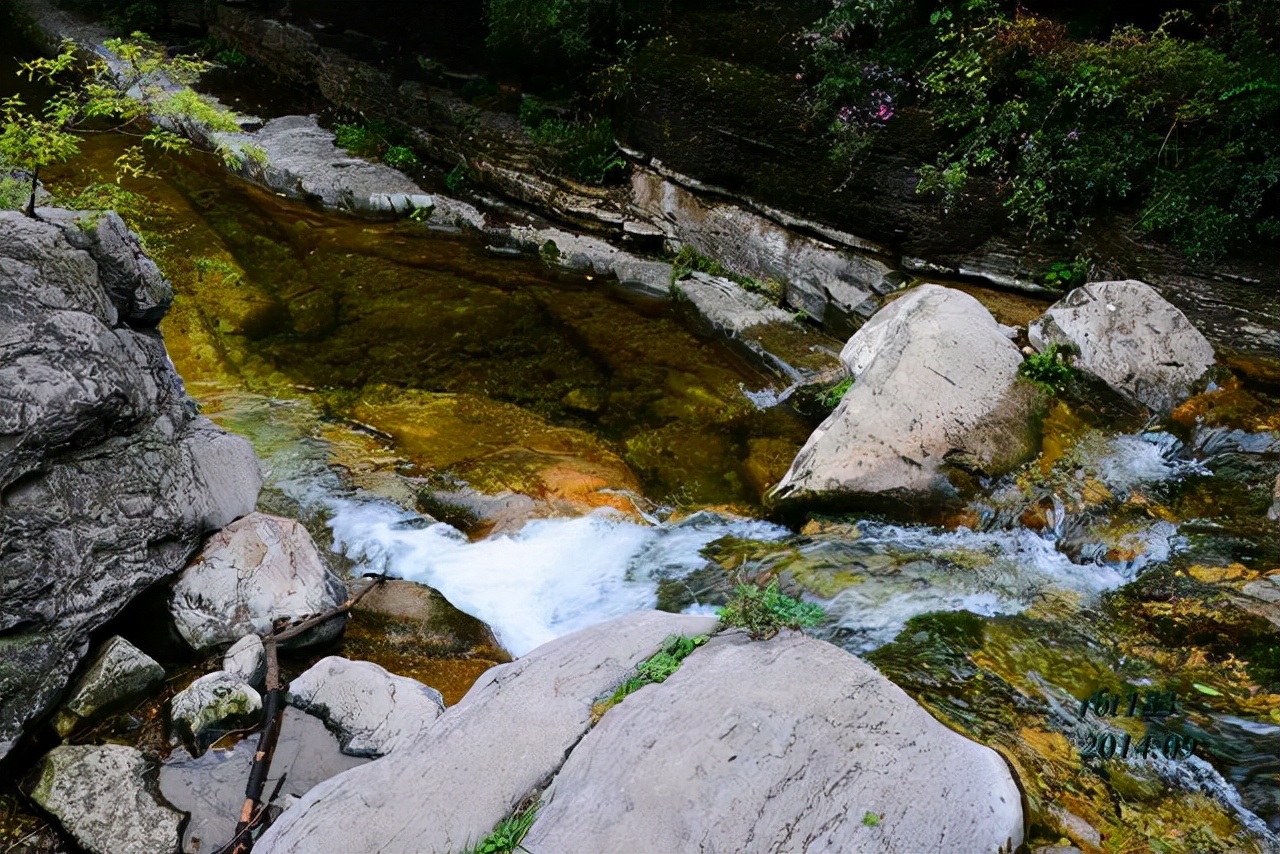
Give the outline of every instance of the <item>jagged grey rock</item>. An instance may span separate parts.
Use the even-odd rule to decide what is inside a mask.
[[[223,656],[223,670],[258,689],[264,685],[266,670],[265,650],[261,637],[255,634],[248,634],[233,644]]]
[[[1193,393],[1198,383],[1214,362],[1214,349],[1183,313],[1146,284],[1135,280],[1090,283],[1070,292],[1027,329],[1031,345],[1042,352],[1053,344],[1069,347],[1075,354],[1074,365],[1102,379],[1117,392],[1158,412],[1167,413]]]
[[[1022,843],[1023,819],[1020,790],[1000,755],[944,727],[872,666],[828,643],[789,632],[762,643],[735,632],[714,638],[692,655],[665,682],[640,689],[608,712],[574,749],[543,798],[544,805],[523,844],[530,851],[796,851],[819,852],[940,851],[989,852],[1012,850]],[[862,823],[867,812],[880,817],[875,828]]]
[[[287,691],[290,704],[322,719],[338,734],[344,752],[351,755],[374,757],[386,755],[413,743],[444,711],[443,697],[439,692],[415,680],[393,674],[375,663],[330,656],[321,660],[291,682]]]
[[[1037,442],[1032,418],[1035,395],[1033,387],[1017,378],[1022,356],[990,314],[976,299],[958,290],[925,283],[887,305],[849,339],[840,358],[856,382],[831,414],[812,434],[771,496],[778,501],[837,495],[897,496],[951,493],[944,463],[993,475],[1006,471],[1034,454]]]
[[[40,220],[0,211],[0,486],[0,635],[0,758],[7,753],[27,725],[51,708],[88,648],[88,636],[150,584],[179,570],[206,534],[253,509],[262,479],[251,445],[197,416],[152,325],[164,291],[151,277],[136,241],[106,216],[72,244],[70,215],[40,208]]]
[[[151,771],[144,756],[132,747],[108,744],[99,746],[86,745],[60,746],[44,756],[37,769],[37,779],[30,796],[38,805],[52,815],[79,845],[92,854],[165,854],[176,851],[179,845],[179,828],[184,816],[151,793],[147,780]]]
[[[260,854],[372,851],[429,853],[461,850],[476,844],[535,787],[555,773],[569,751],[590,728],[592,702],[615,688],[631,669],[658,650],[668,634],[694,635],[714,630],[716,619],[643,611],[548,642],[517,661],[489,669],[459,703],[446,711],[417,741],[385,757],[332,778],[308,792],[299,803],[285,812],[254,846]],[[449,780],[449,786],[427,786],[407,781]]]
[[[171,703],[171,720],[178,735],[199,754],[221,735],[233,730],[258,723],[262,707],[262,699],[257,691],[237,676],[223,671],[216,671],[197,679],[173,697]]]
[[[707,319],[717,331],[731,335],[739,334],[752,327],[773,323],[791,323],[792,315],[771,302],[761,294],[750,292],[731,280],[698,272],[694,272],[674,284],[675,290],[689,300],[702,316]]]
[[[347,596],[345,586],[325,565],[306,529],[296,521],[255,512],[224,528],[207,541],[199,556],[182,574],[172,590],[169,609],[178,632],[197,652],[231,642],[251,633],[260,634],[270,630],[278,619],[296,620],[322,613],[342,603]],[[298,638],[292,645],[303,646],[326,642],[340,634],[345,621],[337,617]]]
[[[96,658],[77,682],[55,717],[54,723],[59,735],[65,738],[79,724],[93,719],[103,712],[144,695],[164,680],[165,672],[161,665],[126,640],[114,635],[102,647]]]
[[[1273,500],[1268,512],[1268,518],[1274,521],[1280,522],[1280,475],[1278,475],[1272,491],[1272,496]]]

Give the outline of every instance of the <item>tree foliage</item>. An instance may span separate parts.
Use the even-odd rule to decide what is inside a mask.
[[[845,0],[817,25],[813,34],[813,108],[831,124],[839,144],[870,139],[905,104],[925,109],[943,143],[938,159],[921,170],[920,191],[935,194],[946,209],[962,203],[974,176],[992,179],[1009,213],[1035,231],[1071,228],[1105,207],[1131,206],[1144,229],[1168,238],[1190,254],[1212,257],[1245,240],[1280,238],[1280,136],[1280,66],[1275,43],[1280,4],[1227,2],[1200,13],[1170,12],[1154,28],[1122,23],[1102,36],[1074,38],[1063,23],[991,0],[948,0],[939,4],[909,0]]]
[[[78,155],[83,133],[109,130],[131,134],[154,149],[169,152],[188,152],[192,146],[191,137],[197,128],[216,131],[239,131],[232,114],[190,88],[210,64],[191,56],[169,57],[163,47],[138,32],[128,39],[111,39],[103,44],[115,59],[110,62],[100,57],[82,60],[73,41],[64,41],[57,55],[21,63],[19,73],[48,87],[49,94],[38,108],[13,95],[0,104],[0,163],[6,170],[23,172],[31,178],[26,212],[33,217],[40,170]],[[144,174],[147,162],[141,145],[130,147],[116,162],[118,176]],[[218,151],[227,160],[236,156],[227,148]]]

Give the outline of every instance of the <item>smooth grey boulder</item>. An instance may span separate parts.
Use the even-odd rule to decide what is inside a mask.
[[[286,811],[255,845],[258,854],[322,854],[359,851],[410,852],[428,854],[462,850],[475,845],[533,789],[551,777],[591,725],[591,705],[600,696],[615,689],[631,669],[658,650],[670,634],[697,635],[715,629],[715,618],[641,612],[565,636],[543,645],[517,661],[489,669],[458,704],[450,708],[413,743],[367,765],[346,772],[319,785]],[[424,781],[448,781],[448,785],[434,785]]]
[[[93,662],[76,683],[54,719],[55,730],[64,738],[83,722],[92,720],[103,713],[144,695],[164,680],[165,672],[161,665],[123,638],[115,635],[105,643]]]
[[[88,232],[80,235],[67,214],[42,207],[39,220],[0,211],[0,515],[0,758],[8,753],[25,728],[53,707],[88,648],[88,636],[152,583],[181,569],[206,535],[253,509],[262,480],[251,445],[198,416],[167,356],[153,319],[164,294],[144,264],[135,238],[115,230],[114,220],[105,216]]]
[[[1090,283],[1070,292],[1027,328],[1030,344],[1042,352],[1055,343],[1074,352],[1074,366],[1095,375],[1124,397],[1142,404],[1156,412],[1167,413],[1192,394],[1214,360],[1214,349],[1183,313],[1146,284],[1135,280]]]
[[[552,227],[541,228],[530,226],[516,225],[509,230],[510,237],[518,245],[538,253],[545,262],[576,272],[615,277],[621,285],[655,296],[669,295],[672,267],[670,263],[643,258],[595,237],[577,234]]]
[[[179,848],[179,828],[184,816],[153,794],[148,783],[150,768],[144,756],[132,747],[108,744],[99,746],[85,745],[59,746],[43,757],[36,772],[36,781],[30,793],[33,800],[56,819],[63,828],[83,848],[92,854],[167,854]]]
[[[1011,851],[1022,843],[1024,823],[1020,791],[1004,760],[994,751],[947,729],[872,666],[828,643],[788,632],[761,643],[739,633],[717,636],[693,654],[664,683],[644,687],[610,710],[574,749],[543,798],[543,805],[523,845],[534,852],[804,851],[843,854],[890,851],[991,853]],[[862,823],[868,812],[880,818],[873,828]]]
[[[171,719],[175,732],[197,754],[201,753],[214,741],[227,732],[259,723],[263,700],[257,691],[237,676],[223,671],[216,671],[197,679],[173,697],[171,703]]]
[[[288,689],[288,703],[320,718],[339,736],[343,751],[349,755],[375,757],[384,755],[412,744],[444,711],[443,697],[439,692],[415,680],[393,674],[376,664],[368,661],[353,661],[337,656],[330,656],[321,660],[291,682]]]
[[[1023,358],[985,307],[967,293],[924,283],[888,304],[849,339],[839,357],[856,381],[830,416],[813,432],[770,497],[777,501],[834,496],[905,496],[952,494],[946,465],[991,475],[1006,472],[1035,453],[1038,444],[1034,420],[1035,389],[1017,376]]]
[[[262,688],[266,673],[266,663],[265,650],[261,637],[255,634],[248,634],[233,644],[226,652],[223,659],[223,671],[228,673],[257,688]]]
[[[172,590],[169,608],[178,632],[197,652],[234,641],[250,633],[259,634],[270,631],[277,620],[297,620],[322,613],[339,605],[347,598],[344,584],[326,567],[306,529],[296,521],[254,512],[221,530],[207,541],[200,554],[182,574]],[[340,634],[345,620],[334,618],[292,642],[293,647],[327,642]]]

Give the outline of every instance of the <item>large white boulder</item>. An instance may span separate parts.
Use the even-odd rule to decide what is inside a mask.
[[[346,600],[345,586],[325,565],[305,528],[296,521],[254,512],[220,530],[208,540],[199,556],[182,574],[171,593],[170,608],[178,633],[197,651],[238,640],[248,633],[264,634],[280,619],[296,620],[328,611]],[[309,644],[326,642],[340,632],[344,621],[335,618],[299,639]]]
[[[439,692],[415,680],[393,674],[375,663],[328,656],[289,683],[288,703],[322,719],[339,736],[344,753],[357,756],[382,756],[413,742],[444,712],[443,698]]]
[[[459,703],[449,709],[415,741],[375,761],[339,775],[312,789],[298,804],[284,812],[255,845],[257,854],[348,854],[359,851],[406,852],[450,852],[472,848],[532,790],[554,774],[591,725],[593,700],[613,690],[635,666],[658,650],[669,634],[702,634],[715,628],[715,618],[641,612],[548,642],[517,661],[489,669]]]
[[[1191,394],[1214,360],[1214,349],[1183,313],[1146,284],[1135,280],[1090,283],[1070,292],[1028,328],[1028,338],[1033,347],[1042,352],[1053,344],[1068,347],[1075,353],[1074,366],[1100,378],[1120,394],[1155,411],[1167,413]]]
[[[946,728],[870,665],[830,644],[788,632],[766,642],[753,642],[744,634],[719,635],[693,654],[664,683],[643,688],[609,711],[573,751],[543,797],[544,805],[523,845],[531,852],[805,851],[810,852],[960,852],[986,854],[1012,850],[1023,842],[1021,791],[1000,755]]]
[[[994,475],[1009,469],[1035,453],[1037,442],[1031,416],[1035,394],[1031,385],[1018,379],[1021,355],[992,316],[975,298],[957,290],[927,283],[915,288],[877,312],[845,345],[840,358],[856,381],[835,410],[812,434],[771,496],[777,500],[839,495],[899,496],[951,493],[945,464]]]

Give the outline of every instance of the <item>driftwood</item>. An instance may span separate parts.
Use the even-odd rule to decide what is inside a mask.
[[[246,788],[246,796],[233,837],[217,854],[249,854],[253,846],[253,831],[262,824],[266,816],[266,807],[275,797],[284,781],[282,777],[271,797],[264,801],[262,796],[279,736],[284,708],[284,688],[280,678],[277,649],[279,644],[297,637],[329,620],[347,613],[370,591],[386,580],[388,576],[384,574],[373,576],[373,581],[337,607],[293,625],[283,626],[264,635],[263,641],[266,663],[265,694],[263,700],[263,724]]]

